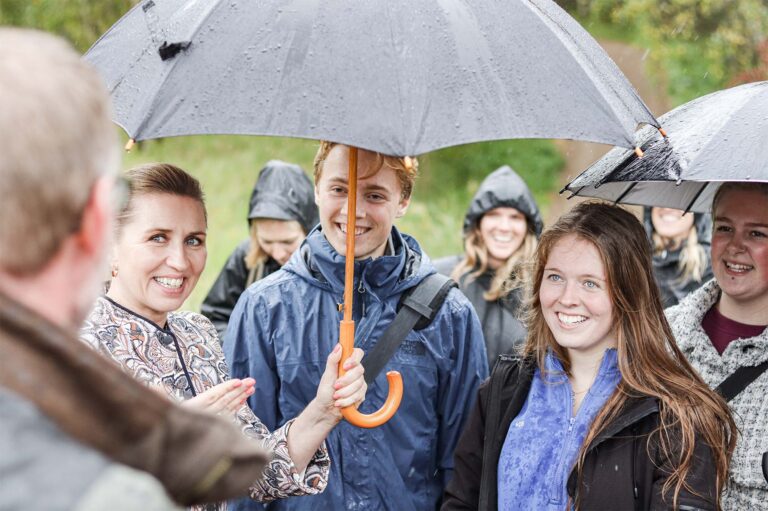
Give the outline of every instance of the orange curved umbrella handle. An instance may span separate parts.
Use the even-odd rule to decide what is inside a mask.
[[[401,402],[403,393],[403,385],[400,373],[396,371],[388,371],[387,376],[389,387],[387,399],[379,410],[371,414],[363,414],[354,407],[350,406],[342,409],[342,414],[346,420],[357,427],[366,428],[374,428],[388,421],[396,412]],[[342,321],[340,327],[340,343],[342,347],[342,357],[339,366],[339,377],[344,374],[343,364],[352,353],[354,342],[354,321]]]

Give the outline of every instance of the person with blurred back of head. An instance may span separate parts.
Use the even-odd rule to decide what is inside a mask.
[[[114,369],[113,364],[78,341],[77,330],[98,293],[107,265],[108,248],[115,210],[116,175],[120,157],[115,131],[110,121],[109,97],[100,78],[66,42],[41,32],[0,27],[0,136],[4,142],[0,161],[0,297],[0,509],[93,510],[176,509],[178,504],[194,504],[245,494],[250,483],[263,471],[267,458],[262,448],[242,437],[236,427],[215,416],[181,408]],[[200,449],[190,449],[183,439],[198,438]]]

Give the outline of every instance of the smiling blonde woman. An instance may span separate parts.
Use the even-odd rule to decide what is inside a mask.
[[[543,226],[538,206],[531,192],[520,176],[507,166],[503,166],[487,176],[481,184],[468,209],[464,223],[464,254],[440,259],[434,263],[438,271],[454,279],[473,305],[482,325],[488,355],[489,367],[492,367],[499,355],[511,352],[525,340],[526,330],[519,317],[521,306],[521,286],[527,279],[526,266],[535,252],[538,238]]]

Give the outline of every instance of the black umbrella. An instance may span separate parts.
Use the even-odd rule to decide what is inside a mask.
[[[658,123],[612,60],[580,25],[550,0],[454,0],[357,2],[348,0],[283,0],[279,1],[150,0],[139,3],[96,42],[84,57],[101,71],[112,94],[117,122],[136,140],[191,134],[256,134],[328,140],[392,155],[416,155],[449,146],[479,141],[515,138],[568,138],[635,147],[634,132],[639,123]]]
[[[667,113],[659,119],[669,134],[666,139],[655,130],[643,129],[638,134],[645,155],[638,157],[634,152],[618,147],[613,149],[564,188],[575,195],[593,197],[629,204],[670,207],[689,211],[708,212],[718,184],[727,181],[768,181],[768,82],[756,82],[716,92],[693,100]]]
[[[462,143],[511,138],[570,138],[635,147],[634,132],[638,124],[659,125],[622,73],[580,25],[550,0],[395,0],[364,2],[345,0],[264,0],[260,2],[237,0],[143,0],[100,38],[84,57],[100,70],[112,94],[117,122],[136,140],[179,135],[224,133],[286,136],[327,140],[351,145],[345,305],[341,331],[344,361],[353,348],[355,326],[351,319],[352,299],[357,147],[392,155],[408,156]],[[395,412],[403,389],[399,374],[389,372],[390,394],[382,410],[366,418],[350,407],[343,412],[353,424],[369,427],[382,423]]]

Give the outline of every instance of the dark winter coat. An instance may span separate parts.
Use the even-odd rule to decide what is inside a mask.
[[[467,297],[474,307],[482,326],[488,357],[489,367],[501,354],[509,354],[525,341],[527,330],[519,318],[522,305],[522,290],[517,288],[504,297],[490,302],[485,299],[483,295],[489,288],[494,275],[494,271],[488,271],[475,279],[471,279],[467,273],[459,279],[459,288]],[[435,265],[438,272],[450,276],[453,270],[460,261],[460,256],[452,256],[436,260]]]
[[[249,202],[247,221],[258,219],[272,219],[299,222],[306,234],[319,222],[317,207],[314,202],[314,192],[312,183],[303,170],[297,165],[273,159],[261,170],[257,181],[254,186]],[[201,313],[213,322],[222,341],[233,309],[243,291],[252,283],[271,274],[280,268],[279,263],[271,258],[256,267],[248,269],[244,259],[249,252],[252,241],[248,239],[240,243],[229,257],[201,306]]]
[[[401,372],[405,388],[400,408],[391,420],[376,429],[360,429],[343,420],[325,440],[331,457],[331,476],[326,491],[320,495],[287,499],[270,504],[269,509],[289,511],[360,510],[418,511],[435,509],[453,469],[453,451],[481,382],[489,375],[480,324],[467,299],[457,290],[451,290],[430,325],[420,330],[411,330],[385,368]],[[248,399],[256,415],[270,427],[277,427],[300,413],[315,396],[327,357],[338,340],[341,314],[337,305],[343,301],[345,257],[336,251],[317,227],[281,270],[246,289],[232,314],[224,350],[234,378],[252,376],[258,381],[255,394]],[[355,345],[369,353],[394,318],[401,296],[435,271],[416,241],[393,228],[391,238],[392,254],[355,262],[355,290],[353,318],[356,322]],[[370,385],[359,411],[370,414],[383,404],[389,389],[384,371]],[[240,502],[238,510],[254,504]]]
[[[672,496],[668,496],[666,502],[662,501],[661,489],[668,474],[669,467],[654,440],[649,443],[649,436],[659,425],[659,404],[654,397],[629,398],[623,413],[590,446],[585,461],[581,484],[575,468],[571,472],[567,487],[570,498],[575,500],[578,487],[581,510],[658,510],[671,508]],[[502,356],[498,361],[489,380],[482,385],[473,412],[468,421],[455,451],[454,478],[447,486],[441,511],[473,510],[488,511],[497,510],[497,469],[500,453],[510,425],[522,408],[528,396],[536,363],[509,356]],[[706,499],[681,490],[678,498],[679,510],[714,510],[715,471],[710,450],[702,443],[696,443],[695,458],[687,481],[696,492],[711,497]]]
[[[228,322],[237,301],[242,293],[250,284],[275,272],[280,268],[279,263],[271,258],[257,268],[248,269],[245,262],[245,258],[250,249],[251,240],[243,240],[229,257],[201,306],[201,313],[213,323],[219,335],[219,340],[223,342]]]
[[[521,310],[522,291],[518,289],[500,299],[490,302],[486,300],[483,295],[490,287],[494,275],[494,271],[490,270],[473,280],[467,273],[457,280],[460,288],[469,299],[478,314],[483,330],[490,367],[500,354],[511,354],[517,346],[525,341],[527,330],[519,318]],[[503,166],[487,176],[481,184],[470,204],[464,220],[464,235],[469,234],[486,212],[499,207],[512,207],[524,214],[531,229],[538,237],[544,228],[539,209],[531,192],[523,180],[509,166]],[[463,256],[451,256],[434,261],[438,272],[450,276],[461,260]]]
[[[681,253],[685,243],[675,250],[664,250],[660,253],[654,254],[652,260],[655,279],[659,287],[663,307],[667,308],[676,305],[686,296],[700,287],[706,282],[713,278],[710,261],[711,225],[710,216],[706,214],[694,213],[694,225],[697,231],[698,239],[706,255],[706,267],[701,280],[695,280],[691,278],[680,280],[681,273],[679,267]],[[644,225],[650,241],[654,233],[651,217],[651,208],[644,208]]]

